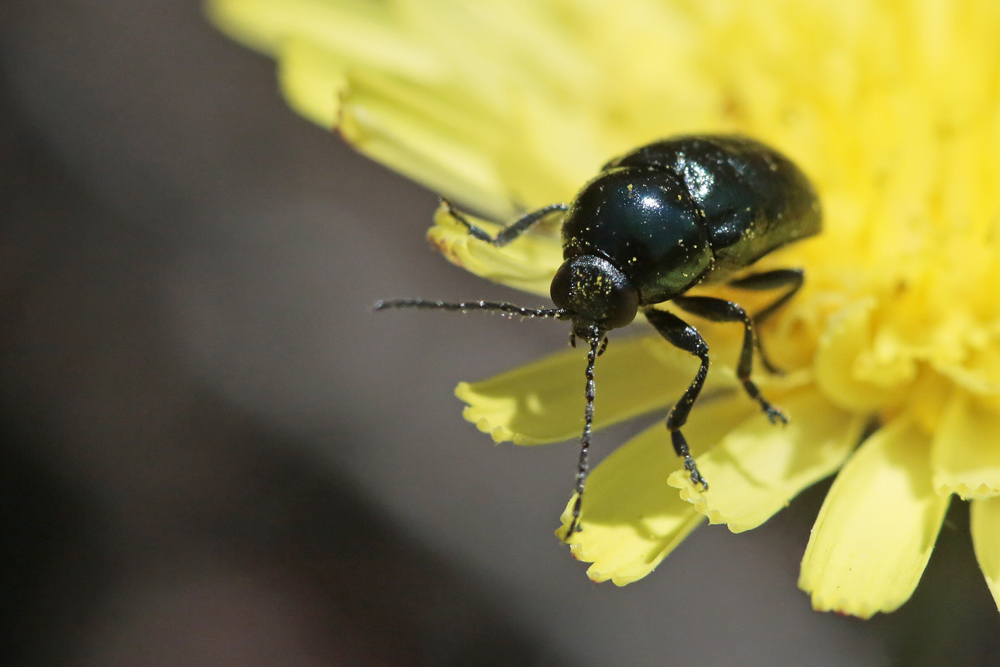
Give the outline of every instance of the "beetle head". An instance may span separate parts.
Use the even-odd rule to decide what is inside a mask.
[[[588,340],[599,338],[608,330],[626,326],[635,319],[639,303],[639,293],[625,275],[608,261],[595,255],[580,255],[566,260],[557,271],[551,284],[550,295],[557,308],[564,309],[571,314],[575,335]]]

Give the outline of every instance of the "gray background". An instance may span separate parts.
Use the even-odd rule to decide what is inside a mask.
[[[446,264],[423,240],[436,197],[354,153],[335,136],[293,115],[277,95],[272,62],[229,42],[204,22],[193,0],[25,0],[0,4],[0,390],[3,445],[0,465],[3,664],[138,665],[811,665],[998,664],[996,611],[972,559],[962,506],[952,513],[925,582],[903,612],[867,623],[814,612],[796,586],[799,563],[823,485],[760,530],[737,536],[717,526],[698,530],[646,580],[625,588],[592,584],[552,533],[570,490],[577,449],[573,443],[542,448],[497,447],[463,420],[452,388],[563,348],[565,326],[473,316],[369,312],[380,297],[503,298],[534,305],[540,300],[489,285]],[[627,426],[598,437],[598,457],[636,429]]]

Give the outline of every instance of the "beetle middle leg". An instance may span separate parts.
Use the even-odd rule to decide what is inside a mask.
[[[787,291],[751,317],[755,325],[760,325],[791,299],[801,288],[804,282],[804,271],[800,269],[777,269],[769,271],[751,274],[735,280],[729,281],[728,285],[738,289],[757,291],[768,291],[788,287]],[[785,372],[771,362],[758,335],[756,342],[760,360],[765,369],[772,374],[783,375]]]
[[[678,307],[690,313],[708,320],[718,322],[742,322],[744,326],[744,338],[736,371],[746,393],[759,404],[771,423],[787,423],[788,419],[781,411],[762,396],[757,386],[750,378],[752,367],[755,334],[753,321],[740,305],[715,297],[677,297],[672,300]]]
[[[681,398],[671,409],[667,417],[666,425],[671,434],[672,444],[676,454],[684,459],[684,464],[693,484],[702,486],[704,490],[708,490],[708,484],[701,474],[690,452],[688,444],[680,430],[684,425],[705,381],[709,365],[708,346],[697,330],[670,312],[653,309],[645,309],[646,318],[666,340],[676,347],[699,358],[701,364],[695,377]]]
[[[505,246],[520,236],[532,226],[550,214],[557,211],[566,211],[569,207],[563,203],[552,204],[526,214],[500,231],[494,238],[486,231],[472,223],[464,214],[453,207],[449,201],[442,199],[441,201],[449,214],[468,229],[470,235],[477,239],[491,244],[496,247],[501,247]]]

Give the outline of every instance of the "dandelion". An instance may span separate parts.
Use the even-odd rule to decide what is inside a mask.
[[[358,150],[491,219],[510,220],[520,210],[568,200],[609,158],[658,138],[685,133],[742,133],[774,146],[798,163],[818,187],[825,213],[824,234],[770,255],[755,267],[805,266],[807,285],[760,333],[784,377],[756,376],[793,422],[777,429],[735,388],[736,326],[699,325],[714,353],[705,395],[684,430],[711,490],[693,488],[659,423],[618,448],[591,473],[581,527],[568,541],[593,580],[627,584],[646,576],[690,531],[706,520],[740,532],[761,525],[811,484],[836,473],[811,535],[798,580],[817,608],[865,617],[894,610],[909,598],[922,575],[952,497],[969,502],[975,554],[990,590],[1000,604],[1000,273],[1000,5],[991,1],[736,0],[723,1],[429,0],[212,0],[208,12],[231,36],[278,59],[284,95],[301,115],[337,130]],[[569,351],[482,382],[460,384],[455,393],[467,404],[464,416],[497,440],[532,446],[578,437],[582,409],[581,353]],[[695,361],[655,336],[615,339],[600,364],[595,429],[671,406],[693,375]],[[485,278],[545,296],[562,256],[557,235],[543,229],[501,250],[472,239],[446,210],[439,210],[429,236],[449,260]],[[571,497],[558,534],[566,538]]]

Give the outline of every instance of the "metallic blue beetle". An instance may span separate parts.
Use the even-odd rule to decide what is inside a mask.
[[[750,138],[732,135],[692,135],[672,138],[640,147],[606,164],[598,175],[582,188],[570,205],[553,204],[527,214],[492,237],[454,209],[450,211],[476,238],[499,247],[509,244],[540,220],[561,212],[564,262],[556,272],[550,290],[555,309],[527,309],[507,303],[479,302],[448,303],[422,300],[380,301],[375,308],[420,308],[464,311],[489,310],[530,317],[545,317],[572,321],[571,344],[579,337],[590,343],[586,374],[586,407],[572,520],[566,540],[578,529],[587,472],[593,414],[595,361],[607,344],[606,332],[630,324],[640,309],[657,331],[673,345],[696,356],[702,362],[696,376],[665,419],[676,455],[683,457],[692,482],[707,489],[681,430],[705,381],[709,365],[708,347],[698,331],[673,313],[653,307],[669,301],[683,311],[711,321],[743,323],[745,334],[736,373],[747,394],[758,403],[773,423],[788,422],[782,412],[763,398],[751,378],[756,326],[792,298],[805,280],[801,269],[780,269],[734,277],[773,250],[821,231],[821,210],[815,191],[799,167],[775,150]],[[751,317],[736,303],[712,297],[683,295],[693,286],[721,282],[744,290],[784,290],[776,300]],[[763,365],[775,370],[761,352]]]

